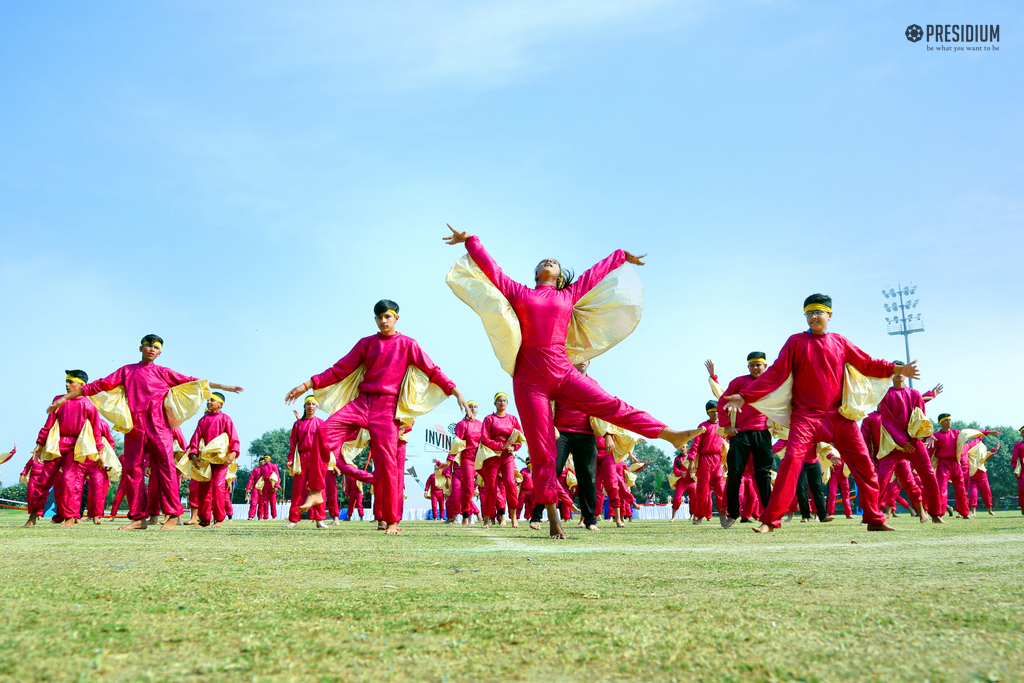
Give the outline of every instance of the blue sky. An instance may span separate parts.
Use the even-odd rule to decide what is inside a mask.
[[[947,392],[929,410],[994,424],[1024,424],[1024,410],[1007,389],[1020,385],[1022,206],[1021,8],[1015,3],[622,2],[592,1],[478,3],[7,3],[0,10],[0,227],[5,333],[0,339],[0,448],[16,440],[26,455],[68,368],[81,367],[97,378],[136,358],[139,337],[154,331],[167,340],[161,363],[186,373],[247,387],[224,408],[236,420],[243,443],[293,420],[282,399],[288,389],[334,362],[373,328],[371,305],[386,296],[403,307],[399,329],[415,338],[469,396],[481,402],[509,387],[476,317],[444,285],[444,275],[463,250],[442,244],[446,221],[478,235],[512,277],[528,282],[535,262],[552,255],[579,272],[617,248],[644,253],[645,317],[632,337],[593,363],[592,374],[608,389],[675,426],[697,425],[708,393],[702,361],[713,357],[724,381],[745,371],[745,353],[761,349],[773,358],[789,334],[802,330],[801,300],[810,292],[829,292],[836,302],[832,327],[875,356],[902,357],[902,338],[886,336],[881,290],[899,281],[916,284],[926,333],[910,338],[924,375],[920,388],[943,382]],[[999,23],[999,52],[941,53],[903,38],[909,23]],[[422,422],[446,424],[459,418],[453,400]],[[12,483],[24,460],[19,456],[0,471],[4,484]]]

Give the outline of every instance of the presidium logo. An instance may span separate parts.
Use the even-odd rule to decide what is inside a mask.
[[[906,28],[905,35],[908,41],[916,43],[925,38],[927,43],[935,42],[941,44],[934,46],[928,45],[926,50],[955,52],[964,51],[998,51],[1000,46],[992,44],[1000,42],[1000,25],[982,24],[975,25],[965,24],[928,24],[923,29],[920,25],[912,24]],[[955,43],[959,45],[949,46],[944,43]],[[990,45],[979,45],[979,43],[990,43]]]

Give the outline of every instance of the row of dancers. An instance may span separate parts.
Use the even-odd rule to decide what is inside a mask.
[[[570,454],[574,459],[584,526],[595,517],[589,488],[595,483],[599,448],[612,449],[618,455],[639,439],[663,439],[680,451],[709,428],[677,429],[611,395],[578,367],[628,336],[639,320],[638,299],[626,265],[644,266],[643,258],[619,249],[576,278],[553,259],[543,259],[535,268],[533,288],[508,279],[478,238],[450,227],[447,244],[466,244],[467,253],[450,271],[446,282],[483,319],[493,350],[509,374],[522,422],[498,415],[488,443],[480,443],[473,461],[486,483],[483,516],[489,519],[498,471],[514,479],[514,454],[525,442],[530,454],[535,520],[547,510],[550,538],[566,538],[558,515],[559,475]],[[716,404],[728,450],[727,506],[723,527],[739,520],[739,490],[748,459],[753,459],[753,480],[763,507],[756,532],[774,531],[790,507],[802,472],[816,460],[819,443],[832,444],[854,477],[868,530],[891,530],[883,510],[875,466],[858,424],[879,405],[892,446],[886,453],[895,460],[909,460],[926,480],[920,433],[908,431],[914,408],[924,409],[913,391],[895,387],[890,407],[885,405],[888,382],[920,377],[916,361],[904,365],[870,357],[844,337],[826,330],[833,314],[831,297],[817,293],[804,300],[803,312],[809,330],[790,336],[774,363],[742,377],[731,382]],[[290,454],[302,477],[303,502],[295,507],[302,513],[325,503],[328,471],[373,485],[383,531],[396,535],[403,505],[406,435],[413,421],[453,395],[469,421],[470,407],[460,391],[413,339],[398,332],[399,305],[383,299],[373,307],[378,333],[359,340],[350,352],[331,367],[294,387],[284,398],[288,405],[312,392],[312,400],[329,416],[301,432]],[[94,382],[69,380],[68,390],[48,407],[57,433],[36,448],[73,469],[72,461],[103,458],[105,441],[93,414],[98,410],[126,435],[120,464],[131,521],[121,529],[145,529],[153,496],[168,516],[160,528],[173,529],[182,514],[172,445],[174,428],[193,414],[212,389],[237,393],[243,389],[186,376],[153,363],[162,351],[163,339],[147,334],[140,346],[142,359]],[[238,455],[237,446],[225,433],[204,432],[184,465],[219,483]],[[758,414],[787,429],[785,451],[772,487],[770,430],[760,427]],[[933,519],[942,519],[931,480],[925,481],[925,503]],[[368,444],[373,472],[353,465],[354,455]],[[465,451],[473,435],[456,433]],[[212,498],[223,489],[213,484]]]

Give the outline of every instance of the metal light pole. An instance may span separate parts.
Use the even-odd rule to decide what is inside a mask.
[[[910,363],[909,340],[909,335],[918,332],[923,332],[924,328],[920,314],[907,313],[909,310],[917,307],[920,299],[910,299],[916,292],[917,286],[900,287],[899,282],[897,288],[882,289],[883,296],[887,299],[893,299],[892,303],[884,303],[884,310],[894,314],[892,318],[886,317],[887,329],[889,336],[904,335],[906,355],[906,362]],[[913,387],[913,380],[910,380],[910,387]]]

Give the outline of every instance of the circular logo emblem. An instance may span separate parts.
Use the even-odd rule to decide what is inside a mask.
[[[907,39],[912,42],[916,42],[920,41],[923,36],[923,29],[918,25],[914,24],[907,27],[905,34]]]

